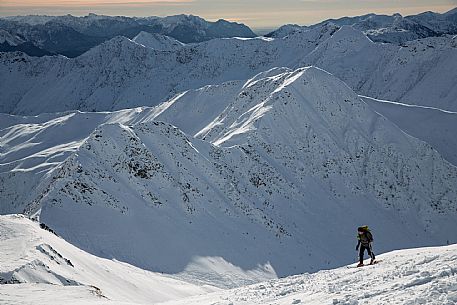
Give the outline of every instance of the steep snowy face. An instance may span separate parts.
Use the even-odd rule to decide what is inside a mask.
[[[360,31],[350,26],[343,26],[329,39],[320,45],[312,52],[305,57],[301,65],[307,65],[311,64],[322,68],[334,74],[342,79],[355,90],[359,91],[362,86],[372,75],[373,70],[378,66],[384,66],[398,48],[389,44],[377,44],[372,41]]]
[[[174,51],[162,51],[149,49],[124,37],[117,37],[100,45],[75,59],[59,57],[33,58],[16,53],[0,53],[0,88],[4,93],[0,98],[1,112],[12,113],[33,114],[71,110],[96,111],[115,110],[147,105],[152,106],[171,98],[174,94],[185,90],[198,88],[208,84],[215,84],[230,80],[245,79],[270,68],[281,66],[295,66],[301,58],[310,52],[320,43],[332,35],[335,29],[329,26],[304,32],[279,40],[265,39],[216,39],[200,44],[184,46]]]
[[[163,275],[146,271],[119,261],[99,258],[77,248],[51,232],[49,228],[42,224],[35,223],[21,215],[0,216],[0,244],[2,259],[0,263],[0,290],[2,294],[2,301],[17,303],[13,300],[7,300],[21,289],[26,294],[20,293],[27,301],[35,304],[52,302],[57,299],[62,300],[66,297],[76,299],[84,299],[85,304],[104,300],[109,300],[114,303],[124,302],[139,303],[162,302],[194,295],[217,291],[215,287],[208,286],[203,287],[167,277]],[[47,296],[37,297],[37,289],[48,292],[53,300],[47,300]],[[16,291],[12,294],[7,292]]]
[[[409,134],[428,143],[436,149],[448,161],[457,166],[457,139],[454,135],[457,125],[457,113],[429,107],[404,104],[361,96],[362,99],[373,109],[387,118]]]
[[[132,263],[143,268],[190,277],[198,274],[219,286],[234,286],[277,276],[266,257],[271,250],[279,257],[279,249],[268,250],[279,243],[274,234],[281,235],[280,226],[273,220],[268,219],[250,204],[244,201],[237,188],[249,181],[244,177],[236,178],[227,163],[235,163],[235,159],[246,159],[238,149],[231,158],[225,157],[225,153],[204,143],[193,143],[177,129],[167,124],[154,122],[130,128],[119,125],[107,125],[96,131],[75,156],[67,160],[49,181],[49,185],[33,205],[27,207],[30,213],[40,208],[40,219],[61,232],[66,239],[97,255],[112,257]],[[64,224],[67,212],[85,216],[72,223]],[[83,237],[89,226],[92,233],[88,240]],[[264,253],[259,260],[253,253]]]
[[[301,180],[300,165],[308,174],[314,172],[320,176],[320,165],[325,163],[325,173],[322,177],[332,179],[332,173],[336,173],[340,180],[343,175],[347,187],[351,189],[365,188],[388,206],[404,205],[408,201],[417,203],[422,200],[415,196],[422,193],[419,197],[428,198],[423,204],[427,206],[441,196],[451,191],[453,195],[443,201],[446,211],[455,211],[454,180],[443,189],[437,197],[431,193],[425,196],[423,185],[428,184],[428,189],[437,189],[430,179],[412,178],[434,175],[435,170],[449,172],[442,177],[443,184],[449,175],[455,177],[455,168],[443,161],[439,169],[426,168],[430,159],[442,159],[439,155],[428,146],[406,135],[384,118],[374,113],[341,81],[321,70],[314,68],[305,68],[246,83],[239,95],[231,99],[228,107],[208,125],[195,135],[218,145],[227,146],[248,144],[256,147],[260,146],[281,164],[288,164],[289,154],[300,151],[297,161],[292,161],[287,167],[289,172],[295,172],[297,180]],[[380,174],[387,178],[384,182],[365,175]],[[188,120],[192,119],[193,111],[182,111],[189,114]],[[352,177],[359,181],[350,186]],[[404,191],[410,194],[395,198]],[[358,168],[362,165],[367,167],[362,171]]]
[[[293,71],[274,69],[261,74],[244,83],[235,82],[185,93],[156,108],[139,112],[129,126],[119,123],[102,125],[63,163],[44,178],[32,203],[24,209],[27,214],[37,217],[70,242],[98,256],[114,258],[151,270],[164,272],[188,278],[198,275],[222,287],[231,287],[268,278],[341,265],[352,260],[353,250],[346,245],[354,243],[353,229],[362,221],[371,225],[376,233],[376,250],[381,251],[408,246],[455,242],[457,168],[445,161],[430,146],[407,135],[383,117],[374,112],[340,80],[317,68],[304,68]],[[191,138],[174,126],[153,120],[169,120],[197,138]],[[180,117],[173,122],[173,113],[180,113]],[[213,105],[204,101],[216,101]]]
[[[181,48],[184,44],[170,37],[158,34],[153,34],[142,31],[136,36],[132,40],[137,43],[149,48],[157,50],[166,51],[173,51]]]
[[[457,109],[457,94],[455,84],[457,80],[456,67],[457,46],[455,38],[448,36],[434,37],[408,42],[400,48],[389,44],[373,43],[360,32],[350,27],[343,27],[329,39],[320,45],[312,52],[304,58],[300,65],[315,65],[322,68],[340,78],[358,92],[364,95],[398,102],[435,107],[453,111]]]
[[[83,113],[77,112],[69,113],[45,114],[34,117],[22,117],[0,114],[0,185],[1,201],[9,204],[1,204],[0,213],[5,214],[15,213],[24,209],[26,204],[36,196],[40,190],[39,185],[44,178],[71,155],[99,125],[106,123],[113,123],[117,122],[130,123],[134,118],[141,117],[137,109],[111,113]]]
[[[446,36],[444,37],[433,37],[409,42],[399,49],[393,57],[383,66],[378,66],[371,76],[360,90],[362,94],[377,98],[401,102],[403,103],[434,107],[452,111],[457,111],[457,88],[455,85],[457,81],[456,65],[457,61],[457,41],[455,37]]]

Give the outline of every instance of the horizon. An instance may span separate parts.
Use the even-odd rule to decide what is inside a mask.
[[[29,0],[20,2],[16,0],[4,0],[0,5],[0,17],[34,15],[61,16],[70,14],[79,17],[86,16],[91,13],[99,15],[113,16],[142,17],[156,16],[161,17],[177,15],[193,15],[212,21],[223,19],[228,21],[242,23],[257,31],[271,30],[286,24],[311,25],[329,19],[334,19],[364,15],[372,13],[384,15],[391,15],[398,13],[404,16],[413,15],[424,12],[431,11],[437,13],[444,13],[457,7],[457,0],[443,0],[433,1],[419,0],[385,1],[379,4],[375,1],[359,0],[328,0],[324,1],[308,0],[283,0],[290,5],[278,5],[272,0],[265,0],[265,6],[255,5],[261,0],[254,0],[244,1],[242,5],[240,0],[233,0],[229,3],[225,0],[219,0],[216,5],[207,4],[212,0],[165,0],[151,1],[141,0],[133,2],[122,2],[122,0],[98,0],[80,0],[68,1],[63,4],[55,0]]]

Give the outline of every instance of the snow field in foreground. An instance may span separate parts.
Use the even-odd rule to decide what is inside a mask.
[[[372,304],[399,304],[410,305],[421,304],[452,305],[457,303],[457,245],[401,250],[379,255],[380,264],[355,269],[355,264],[331,270],[325,270],[312,274],[302,274],[229,290],[219,290],[213,287],[199,286],[174,279],[155,273],[145,271],[118,261],[98,258],[78,249],[51,233],[41,229],[37,224],[20,215],[0,216],[0,253],[2,258],[0,265],[0,304],[166,304],[170,305],[187,304],[279,304],[341,304],[351,305]]]
[[[123,302],[144,304],[169,300],[219,290],[215,287],[196,285],[168,277],[158,273],[149,272],[125,263],[114,260],[103,259],[92,255],[77,248],[51,233],[40,228],[38,223],[33,222],[21,215],[8,215],[0,217],[0,304],[80,304],[85,304],[102,301],[119,304]]]
[[[354,265],[331,270],[326,270],[313,274],[298,275],[231,290],[169,302],[168,305],[187,304],[278,304],[302,304],[315,305],[328,304],[351,305],[374,304],[397,304],[412,305],[421,304],[452,305],[457,304],[457,245],[450,246],[412,249],[394,251],[378,256],[380,263],[376,265],[356,269]]]

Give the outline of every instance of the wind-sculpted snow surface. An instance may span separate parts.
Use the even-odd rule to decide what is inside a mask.
[[[25,213],[38,218],[70,242],[95,255],[118,259],[149,270],[160,271],[186,278],[197,278],[221,287],[232,287],[270,278],[343,265],[353,260],[354,227],[361,222],[369,223],[376,234],[376,251],[386,251],[400,247],[455,242],[457,210],[456,203],[457,168],[444,160],[427,144],[409,136],[383,117],[373,111],[343,82],[324,71],[311,67],[295,70],[275,69],[259,74],[245,83],[231,82],[218,86],[209,86],[182,94],[157,107],[107,114],[99,127],[80,143],[64,162],[48,171],[36,188],[32,203],[25,207]],[[11,117],[5,125],[13,129],[20,117]]]
[[[84,304],[101,301],[119,304],[121,302],[141,304],[161,302],[193,295],[217,291],[217,288],[209,286],[200,286],[167,277],[162,274],[149,272],[119,261],[99,258],[89,254],[68,243],[56,235],[44,224],[35,223],[21,215],[0,216],[0,251],[2,258],[0,262],[0,303],[5,304],[22,304],[22,300],[28,304],[51,304],[55,302],[61,304],[66,297],[71,304],[79,299]]]
[[[201,296],[192,297],[163,303],[169,305],[184,304],[188,305],[199,304],[272,304],[276,305],[297,304],[307,304],[311,305],[332,304],[336,305],[363,304],[374,305],[385,304],[414,305],[412,304],[451,305],[457,303],[457,245],[444,247],[413,249],[394,251],[378,257],[383,261],[375,266],[360,268],[353,266],[349,269],[345,267],[333,270],[326,270],[313,274],[304,274],[244,287]]]

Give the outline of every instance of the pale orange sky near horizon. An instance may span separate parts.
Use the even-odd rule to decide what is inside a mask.
[[[403,15],[408,15],[426,11],[444,12],[457,7],[457,0],[386,0],[382,1],[366,0],[230,0],[137,0],[133,1],[117,0],[17,0],[0,0],[0,16],[37,14],[58,15],[70,14],[77,15],[85,15],[91,12],[96,14],[135,16],[162,16],[178,14],[194,14],[209,20],[225,19],[244,23],[253,28],[273,28],[288,23],[295,23],[303,25],[312,24],[326,19],[367,14],[368,13],[388,14],[399,13]]]

